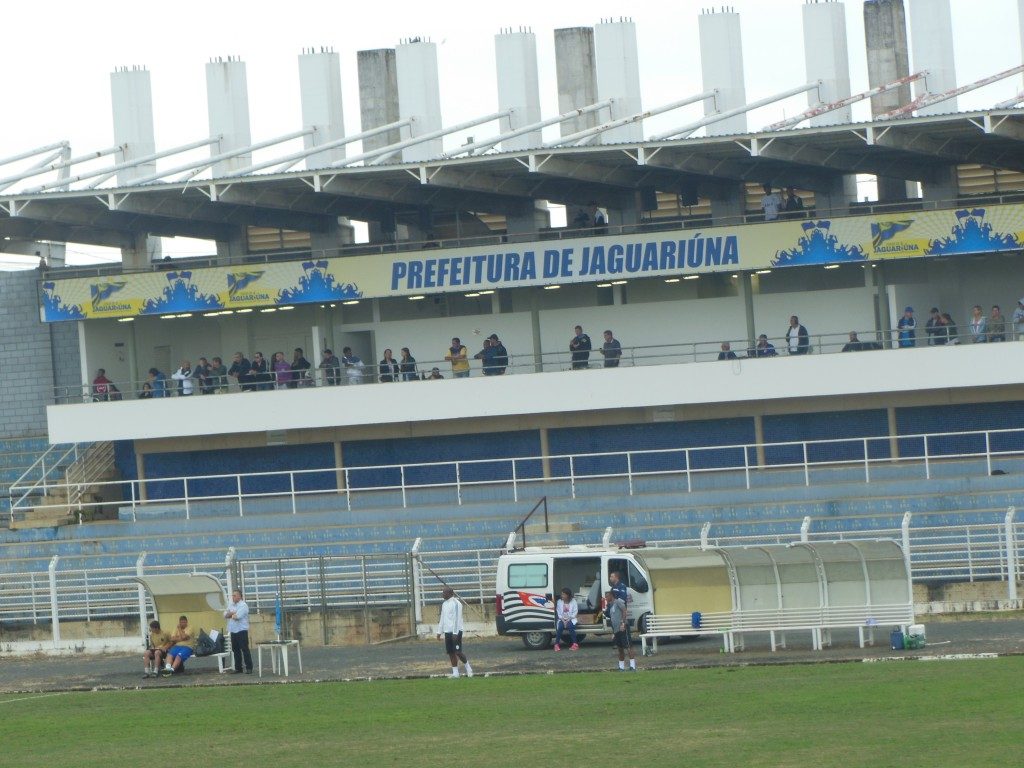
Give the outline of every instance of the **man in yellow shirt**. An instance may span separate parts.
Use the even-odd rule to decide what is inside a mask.
[[[158,621],[153,619],[149,624],[148,647],[144,654],[144,679],[158,676],[162,661],[173,644],[170,634],[162,630]]]
[[[468,360],[467,348],[463,345],[458,337],[453,337],[451,345],[444,359],[451,362],[453,378],[468,378],[470,375],[470,366]]]
[[[171,635],[172,647],[168,650],[167,661],[162,673],[165,677],[174,673],[184,671],[183,665],[193,654],[198,637],[189,625],[187,616],[181,615],[177,625]]]

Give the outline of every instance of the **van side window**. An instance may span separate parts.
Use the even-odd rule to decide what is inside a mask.
[[[628,586],[637,592],[642,594],[647,592],[649,588],[647,581],[637,568],[633,562],[628,561]]]
[[[508,586],[513,589],[524,588],[546,588],[548,584],[548,567],[546,563],[521,563],[508,565]]]

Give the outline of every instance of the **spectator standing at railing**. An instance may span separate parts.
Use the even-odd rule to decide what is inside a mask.
[[[209,372],[211,367],[206,357],[200,357],[193,369],[193,374],[200,394],[211,394],[213,390]]]
[[[731,349],[731,344],[728,342],[721,342],[721,350],[718,355],[718,361],[729,360],[734,360],[738,359],[736,354]]]
[[[777,356],[777,352],[774,346],[768,340],[766,334],[761,334],[758,338],[757,343],[750,356],[758,358],[767,357],[772,357]]]
[[[905,307],[903,316],[899,320],[897,325],[898,339],[898,346],[901,348],[911,348],[916,346],[916,328],[917,324],[913,308],[910,306]]]
[[[787,218],[796,218],[804,209],[804,204],[802,199],[796,193],[794,187],[791,186],[786,188],[786,195],[784,201],[783,209],[787,214]]]
[[[603,335],[604,339],[600,352],[604,358],[604,368],[613,368],[618,367],[622,353],[621,344],[614,336],[612,330],[605,330]]]
[[[227,379],[228,371],[220,357],[214,356],[211,360],[211,364],[209,370],[209,378],[213,392],[226,392],[228,383]]]
[[[110,399],[110,394],[112,390],[112,383],[105,375],[105,369],[101,368],[97,370],[97,374],[92,383],[92,394],[94,402],[106,401]]]
[[[782,207],[782,201],[780,196],[772,191],[772,184],[763,184],[764,195],[761,197],[760,206],[764,214],[764,221],[773,221],[778,219],[780,210]]]
[[[932,307],[930,311],[930,317],[926,324],[926,332],[928,339],[928,344],[932,346],[943,345],[947,344],[948,338],[946,328],[941,315],[937,307]]]
[[[324,371],[325,385],[332,386],[341,383],[341,361],[336,357],[331,349],[325,349],[322,354],[322,360],[318,368]]]
[[[956,345],[960,343],[957,325],[949,313],[942,313],[943,324],[946,330],[947,339],[949,344]]]
[[[171,376],[177,383],[178,396],[192,396],[194,389],[193,376],[193,372],[190,361],[184,359],[179,367]]]
[[[972,314],[969,322],[971,339],[971,343],[984,343],[988,341],[988,326],[987,319],[984,315],[981,305],[974,305],[972,308]]]
[[[167,389],[167,383],[166,376],[156,368],[150,368],[148,371],[148,382],[151,386],[153,398],[161,398],[169,396]]]
[[[406,382],[418,379],[417,372],[417,366],[415,358],[411,354],[409,348],[405,347],[401,349],[401,353],[399,367],[402,381]]]
[[[844,352],[848,352],[863,351],[871,348],[869,345],[859,340],[858,335],[854,330],[849,333],[849,341],[843,347],[841,351]]]
[[[1005,318],[1001,313],[1001,308],[997,305],[993,305],[988,321],[988,342],[1003,342],[1006,338],[1006,325]]]
[[[451,346],[443,359],[451,364],[453,378],[466,378],[470,376],[470,368],[467,348],[463,345],[458,337],[453,337],[451,341]]]
[[[232,365],[227,372],[227,376],[235,377],[242,391],[250,391],[254,388],[252,384],[253,380],[251,372],[252,368],[251,362],[240,352],[236,352],[233,356],[233,361]]]
[[[810,348],[809,335],[807,330],[804,326],[800,324],[797,315],[790,316],[790,325],[787,329],[785,336],[786,338],[788,351],[790,355],[800,355],[807,354]]]
[[[268,390],[273,389],[273,375],[270,369],[268,362],[264,357],[261,352],[257,351],[254,355],[252,362],[252,373],[253,379],[256,383],[256,389],[261,390]]]
[[[346,383],[350,385],[357,385],[362,383],[363,379],[364,362],[352,351],[351,347],[344,347],[341,362],[346,374]]]
[[[584,333],[582,327],[578,325],[574,328],[575,333],[574,337],[570,340],[569,347],[571,354],[571,370],[577,370],[587,369],[589,366],[589,358],[592,347],[592,343],[590,337]]]
[[[310,362],[304,358],[303,348],[295,348],[293,352],[293,359],[290,366],[293,373],[292,379],[288,382],[288,388],[295,388],[298,386],[305,386],[309,384],[308,372],[311,367]]]
[[[391,348],[386,348],[383,353],[383,358],[379,363],[378,369],[379,381],[383,383],[391,383],[399,381],[400,368],[398,362],[393,359],[393,354]]]
[[[482,360],[482,371],[485,376],[504,375],[508,365],[508,353],[496,333],[484,340],[484,348],[473,357]]]
[[[1012,317],[1015,332],[1018,339],[1024,340],[1024,297],[1022,297],[1017,301],[1017,306]]]
[[[272,367],[277,390],[291,387],[294,375],[291,363],[286,360],[282,351],[277,351],[274,355]]]
[[[138,395],[138,399],[151,399],[153,396],[153,388],[150,382],[146,380],[142,385],[141,389]]]

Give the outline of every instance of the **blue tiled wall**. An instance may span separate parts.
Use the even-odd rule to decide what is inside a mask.
[[[860,460],[864,455],[863,436],[886,436],[888,432],[887,414],[883,409],[823,413],[811,413],[771,416],[765,416],[763,420],[764,437],[765,443],[777,443],[808,440],[835,440],[850,438],[841,442],[812,446],[808,446],[808,460],[814,462]],[[803,463],[803,449],[801,445],[771,447],[765,448],[765,459],[768,464]],[[868,449],[871,458],[887,458],[889,454],[889,442],[884,440],[869,442]]]
[[[549,432],[549,446],[551,455],[675,449],[752,443],[754,439],[754,423],[752,418],[736,418],[679,422],[554,429]],[[633,472],[654,472],[686,469],[686,458],[682,450],[670,450],[665,453],[649,455],[633,455],[631,459]],[[743,448],[723,448],[690,452],[690,469],[743,465]],[[626,472],[626,458],[622,456],[575,458],[573,468],[576,475],[590,475]],[[553,474],[566,477],[569,473],[568,459],[556,459],[551,461]],[[751,454],[749,461],[756,461]]]
[[[399,469],[360,470],[355,468],[386,465],[501,459],[541,454],[539,432],[529,430],[483,434],[376,440],[352,441],[343,443],[344,465],[349,468],[349,487],[362,488],[399,484],[402,476]],[[512,479],[511,463],[506,461],[460,464],[459,475],[461,482],[486,482]],[[454,463],[437,467],[406,467],[404,480],[407,485],[454,483],[457,477]],[[525,462],[516,466],[517,478],[541,477],[540,462]]]
[[[1000,429],[1024,429],[1024,401],[1009,402],[901,408],[897,410],[897,426],[899,434],[915,434]],[[981,453],[985,452],[985,439],[983,435],[929,438],[928,450],[930,457],[970,452]],[[990,447],[991,451],[1024,451],[1024,433],[991,436]],[[908,438],[899,440],[901,457],[923,456],[924,452],[923,439]]]
[[[150,478],[194,476],[217,474],[243,474],[333,468],[335,464],[333,446],[327,443],[305,445],[151,454],[145,456],[146,492],[149,500],[180,498],[184,495],[184,481],[155,481]],[[242,478],[242,494],[252,494],[289,492],[290,480],[287,474]],[[237,480],[232,477],[219,479],[189,480],[188,487],[189,495],[234,495],[237,491]],[[336,488],[336,478],[333,470],[295,475],[295,490],[300,491],[327,490]]]

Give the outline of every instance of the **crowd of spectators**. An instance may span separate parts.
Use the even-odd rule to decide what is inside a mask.
[[[225,366],[220,357],[200,357],[196,365],[185,359],[169,377],[156,368],[150,368],[137,396],[142,399],[226,392],[233,378],[241,391],[291,389],[313,386],[312,365],[305,357],[303,349],[296,347],[290,362],[280,350],[269,361],[257,350],[250,361],[240,352],[234,353],[230,367]],[[438,366],[422,372],[409,348],[403,346],[397,359],[390,348],[386,348],[379,363],[367,366],[347,345],[339,358],[331,349],[325,349],[318,367],[323,373],[324,385],[354,385],[372,381],[384,383],[438,380],[446,378]],[[1007,319],[997,304],[986,314],[981,305],[974,305],[966,328],[962,333],[950,314],[933,307],[924,328],[924,341],[930,347],[950,344],[1002,342],[1014,337],[1024,339],[1024,300],[1022,296],[1011,318]],[[471,356],[459,337],[453,337],[442,359],[450,365],[451,378],[468,378],[471,372],[470,359],[480,360],[483,376],[505,375],[510,365],[510,353],[495,332],[483,339],[482,349]],[[577,324],[568,345],[571,370],[588,369],[594,347],[590,336]],[[811,351],[810,334],[797,315],[791,315],[784,336],[784,350],[790,355],[805,355]],[[907,306],[895,329],[897,347],[912,348],[918,346],[918,323],[912,306]],[[92,382],[91,393],[95,401],[121,400],[122,393],[101,367]],[[603,357],[603,368],[619,367],[623,348],[610,329],[603,332],[603,343],[595,350]],[[760,334],[753,346],[746,350],[746,358],[776,357],[779,353],[766,334]],[[841,352],[864,351],[883,348],[879,341],[862,341],[854,330]],[[722,342],[717,360],[735,360],[739,358],[729,342]]]

